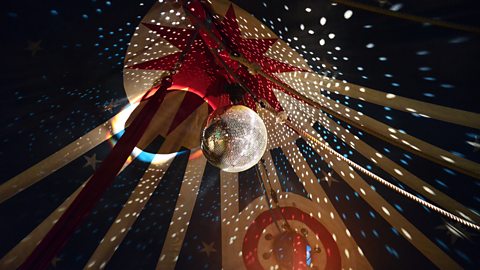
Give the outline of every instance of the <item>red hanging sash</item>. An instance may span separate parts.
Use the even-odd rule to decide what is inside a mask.
[[[54,257],[61,249],[84,219],[91,211],[104,193],[111,184],[129,156],[143,135],[163,100],[172,82],[171,78],[169,77],[163,79],[157,91],[148,99],[146,104],[139,113],[116,144],[107,158],[103,161],[101,165],[65,212],[38,245],[19,269],[47,269]]]

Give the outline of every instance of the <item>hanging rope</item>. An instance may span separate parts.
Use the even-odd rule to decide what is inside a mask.
[[[259,170],[260,162],[259,162],[256,167],[257,178],[262,188],[267,201],[267,204],[269,208],[270,213],[277,228],[279,232],[282,232],[283,231],[281,227],[279,225],[277,221],[277,219],[275,215],[274,209],[270,200],[272,199],[276,204],[276,202],[274,198],[273,200],[270,196],[269,198],[268,192],[263,182],[263,179]],[[267,173],[266,170],[265,173]]]
[[[219,57],[217,50],[227,52],[230,58],[244,66],[253,74],[257,74],[280,87],[279,89],[299,100],[315,108],[332,115],[340,120],[353,126],[359,128],[376,137],[406,151],[412,152],[422,157],[447,168],[452,169],[473,177],[480,179],[480,174],[476,171],[469,167],[463,166],[459,166],[462,164],[452,163],[440,157],[424,151],[418,151],[412,148],[400,140],[394,139],[384,132],[381,132],[374,128],[364,125],[345,116],[332,109],[322,105],[306,96],[274,76],[264,72],[258,64],[250,61],[238,53],[230,50],[214,32],[211,26],[211,21],[208,25],[195,16],[188,8],[184,8],[188,17],[195,25],[199,29],[215,42],[219,49],[210,50],[215,57]],[[220,63],[231,77],[235,79],[246,92],[256,99],[255,95],[229,67],[221,59]]]
[[[324,149],[333,154],[358,170],[369,176],[373,179],[398,193],[434,211],[446,217],[466,226],[480,231],[480,226],[457,216],[418,197],[398,187],[369,171],[333,150],[326,144],[320,141],[306,132],[295,128],[287,119],[283,122],[298,134],[304,136],[315,143],[320,145],[322,149]],[[347,118],[328,108],[321,106],[316,102],[306,97],[288,85],[277,78],[266,73],[255,63],[249,61],[237,53],[232,53],[228,49],[217,36],[187,9],[186,11],[190,18],[198,24],[196,25],[206,32],[208,36],[218,43],[219,48],[230,54],[230,58],[247,67],[250,71],[260,75],[279,86],[295,97],[316,108],[318,108],[337,117],[342,120],[355,126],[357,126],[355,122],[351,121]],[[403,149],[404,145],[400,144],[395,141],[387,140],[395,145],[399,146]],[[238,76],[234,76],[238,84],[242,84],[241,80]],[[471,175],[471,172],[462,170],[466,174]],[[231,70],[226,69],[227,72],[235,75]],[[378,137],[382,138],[386,136],[375,134]],[[265,108],[264,104],[260,101],[260,105]],[[274,109],[268,108],[271,112]],[[274,111],[272,113],[276,114],[278,112]],[[455,170],[459,168],[453,166]]]
[[[480,231],[480,226],[465,219],[459,217],[447,211],[416,196],[415,195],[404,190],[391,183],[366,169],[332,149],[328,144],[319,140],[307,132],[297,128],[290,122],[286,120],[285,125],[301,136],[320,146],[321,150],[325,150],[334,155],[338,158],[344,161],[354,168],[370,177],[381,184],[391,189],[407,198],[412,200],[442,215],[461,224],[473,229]]]

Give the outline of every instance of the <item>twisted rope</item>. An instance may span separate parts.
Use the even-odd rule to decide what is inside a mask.
[[[381,184],[404,196],[405,197],[414,201],[442,215],[463,225],[476,230],[480,232],[480,226],[465,219],[451,213],[441,208],[418,197],[411,193],[400,188],[386,180],[364,168],[353,161],[345,157],[331,148],[328,144],[319,140],[307,132],[294,127],[292,123],[286,120],[285,124],[294,131],[298,134],[308,139],[318,145],[319,145],[322,150],[326,150],[330,153],[334,155],[347,163],[354,168],[370,177]]]

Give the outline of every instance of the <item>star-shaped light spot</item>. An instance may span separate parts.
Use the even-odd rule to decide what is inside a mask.
[[[114,108],[118,106],[119,102],[117,100],[111,99],[107,104],[103,106],[103,109],[106,111],[112,112]]]
[[[89,157],[85,155],[86,156],[83,156],[86,161],[86,162],[83,167],[87,167],[90,166],[94,171],[96,168],[97,164],[101,162],[101,161],[96,159],[96,154],[93,154],[93,155]]]
[[[37,52],[43,49],[40,45],[42,41],[40,40],[35,42],[29,41],[28,40],[28,45],[26,49],[30,51],[31,51],[31,55],[34,56],[38,53]]]
[[[460,223],[453,224],[448,222],[443,223],[445,224],[436,227],[436,229],[446,231],[446,234],[451,237],[450,238],[451,244],[453,244],[459,239],[470,240],[472,235],[468,232],[465,229]]]
[[[51,265],[54,267],[56,267],[58,262],[62,260],[60,258],[56,256],[56,257],[53,258],[51,262]]]
[[[327,182],[328,186],[331,187],[332,183],[336,182],[340,182],[334,178],[330,176],[326,176],[322,178],[321,177],[320,182],[322,181]]]
[[[473,151],[476,152],[480,150],[480,144],[478,136],[476,136],[475,139],[475,141],[466,141],[468,144],[474,147]]]
[[[216,248],[215,250],[214,245],[216,243],[212,242],[210,244],[206,244],[206,243],[202,241],[203,248],[199,251],[202,252],[204,252],[209,257],[211,253],[216,252]]]

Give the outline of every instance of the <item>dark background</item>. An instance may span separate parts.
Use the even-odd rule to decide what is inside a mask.
[[[0,15],[2,46],[0,81],[1,100],[0,109],[0,183],[4,182],[68,144],[113,116],[127,103],[122,80],[123,59],[133,31],[155,1],[8,1],[3,1]],[[336,78],[409,98],[480,113],[478,84],[479,78],[480,38],[477,34],[422,24],[371,13],[324,1],[237,1],[237,4],[257,17],[306,58],[314,70]],[[378,268],[393,264],[406,268],[416,258],[419,268],[432,268],[432,264],[412,246],[341,181],[329,188],[332,201],[374,267]],[[0,206],[0,257],[7,252],[37,225],[92,173],[92,169],[83,166],[85,160],[80,158]],[[134,228],[135,233],[129,234],[112,260],[112,266],[119,266],[132,261],[142,261],[144,267],[149,268],[156,263],[176,199],[186,160],[181,154],[174,162],[165,184],[160,186]],[[478,141],[480,131],[434,120],[349,98],[326,93],[332,98],[383,122],[460,156],[480,163],[480,152],[466,142]],[[94,213],[78,232],[76,237],[62,253],[56,268],[74,269],[82,267],[148,165],[137,160],[134,165],[123,173],[99,205]],[[478,233],[463,229],[464,237],[452,236],[445,228],[445,221],[435,214],[372,182],[372,186],[424,233],[464,267],[474,269],[480,265]],[[348,128],[382,153],[445,193],[474,210],[480,210],[480,181],[433,164],[352,128]],[[199,234],[208,238],[207,243],[214,241],[218,251],[221,247],[219,230],[204,231],[205,226],[219,226],[219,194],[218,171],[210,167],[205,174],[200,197],[196,206],[178,266],[185,269],[199,264],[211,269],[218,268],[221,261],[219,251],[206,261],[205,254],[196,252]],[[406,1],[381,4],[372,0],[362,0],[367,4],[425,17],[480,27],[480,10],[477,1]],[[322,127],[315,127],[341,153],[381,175],[381,171]],[[285,175],[293,172],[281,149],[272,152],[278,170],[285,170]],[[254,198],[252,184],[240,189],[240,199],[245,205]],[[87,155],[96,154],[99,160],[104,159],[111,147],[107,142],[90,151]],[[253,178],[254,170],[240,174],[246,179]],[[345,20],[344,13],[350,9],[354,12],[351,18]],[[145,236],[157,239],[146,245]],[[104,110],[112,101],[116,105],[110,110]],[[319,24],[322,17],[328,19],[325,25]],[[399,185],[391,176],[383,176]],[[333,40],[327,36],[331,33],[335,34]],[[301,150],[307,147],[299,142]],[[322,38],[326,45],[319,45]]]

